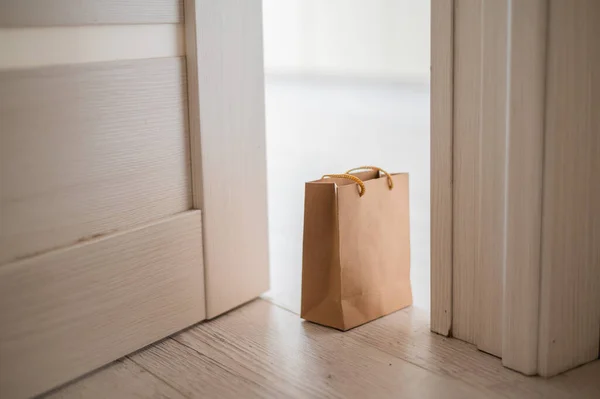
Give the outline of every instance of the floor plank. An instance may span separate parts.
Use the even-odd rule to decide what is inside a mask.
[[[400,311],[344,333],[303,321],[295,314],[264,300],[256,300],[221,317],[195,326],[133,355],[51,394],[49,398],[109,397],[170,398],[192,397],[247,398],[358,398],[366,397],[447,398],[600,398],[600,360],[548,380],[537,377],[527,377],[503,367],[500,359],[477,350],[475,346],[455,339],[449,339],[430,332],[428,313],[415,307]]]
[[[297,315],[266,302],[259,300],[211,322],[203,324],[177,335],[173,339],[202,353],[229,369],[261,386],[268,386],[282,393],[278,397],[304,398],[309,397],[353,398],[372,397],[443,397],[448,398],[495,397],[490,391],[475,388],[416,366],[371,346],[361,343],[348,334],[306,322],[301,322]],[[192,374],[197,372],[189,368],[188,373]]]
[[[416,308],[409,308],[366,324],[363,328],[351,330],[348,334],[363,343],[376,347],[381,350],[438,374],[454,378],[478,389],[487,389],[505,397],[534,398],[559,398],[570,397],[574,393],[579,393],[575,397],[594,398],[600,397],[600,381],[591,375],[600,375],[600,362],[596,362],[548,380],[537,377],[529,377],[503,367],[500,359],[477,350],[475,346],[456,339],[450,339],[430,332],[427,312]]]
[[[76,381],[65,387],[50,393],[44,398],[51,399],[84,398],[88,399],[101,398],[165,398],[174,399],[185,398],[182,394],[128,359],[124,358],[88,376]]]
[[[269,397],[282,397],[281,393],[266,385],[259,385],[252,381],[245,378],[231,368],[204,352],[200,352],[179,343],[172,339],[168,339],[130,357],[135,363],[164,380],[188,397],[250,398]]]

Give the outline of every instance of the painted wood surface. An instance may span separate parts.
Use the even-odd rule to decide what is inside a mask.
[[[538,369],[540,376],[551,376],[597,358],[599,350],[600,300],[600,153],[600,48],[598,41],[600,34],[600,2],[593,0],[577,0],[569,1],[551,0],[549,6],[546,94],[542,236],[541,281]]]
[[[0,28],[0,70],[7,69],[46,67],[54,65],[65,65],[153,58],[178,57],[185,55],[185,41],[183,24],[139,24],[137,25],[96,25],[22,28]]]
[[[42,393],[204,319],[205,315],[201,234],[201,211],[190,211],[135,229],[100,238],[42,255],[7,264],[0,268],[0,382],[0,397],[23,398]]]
[[[214,317],[256,297],[267,290],[269,285],[268,254],[266,155],[263,60],[262,53],[262,16],[260,0],[197,0],[186,5],[187,26],[188,53],[197,58],[197,67],[192,66],[189,72],[198,75],[190,80],[192,131],[191,135],[193,166],[194,208],[203,209],[207,308],[208,317]]]
[[[480,350],[502,357],[503,275],[505,255],[506,142],[507,100],[507,42],[508,0],[484,0],[482,6],[481,102],[480,161],[480,217],[479,244],[476,275],[475,296],[477,320],[475,328],[475,342]]]
[[[454,4],[453,0],[433,0],[431,6],[431,113],[431,307],[431,330],[443,335],[449,335],[452,327],[452,282],[453,210],[452,206],[453,196],[452,190],[453,150],[453,100]]]
[[[191,189],[185,65],[181,57],[4,71],[0,72],[0,118],[2,125],[0,132],[0,209],[2,220],[0,236],[0,270],[3,263],[153,221],[192,208]]]
[[[529,375],[551,376],[597,358],[600,338],[600,251],[597,244],[600,240],[600,188],[596,183],[600,165],[600,122],[598,115],[600,47],[593,41],[599,34],[597,23],[600,8],[596,2],[584,0],[570,2],[555,0],[474,1],[464,0],[455,3],[454,35],[453,218],[452,334],[502,358],[504,365]]]
[[[507,174],[506,257],[504,275],[505,293],[503,301],[502,356],[504,365],[526,374],[537,374],[537,358],[539,305],[543,162],[546,68],[547,0],[512,0],[509,18],[509,96]]]
[[[3,0],[0,4],[0,27],[47,26],[79,25],[94,24],[131,24],[154,23],[179,23],[183,22],[182,0],[54,0],[50,1],[44,0]]]
[[[481,99],[481,12],[482,2],[478,0],[455,0],[454,69],[453,172],[453,245],[452,336],[473,343],[475,339],[477,322],[476,275],[480,234],[480,163]]]

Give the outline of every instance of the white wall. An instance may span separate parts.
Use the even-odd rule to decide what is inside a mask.
[[[265,67],[267,73],[334,75],[388,79],[402,81],[428,82],[430,65],[430,0],[263,0]]]

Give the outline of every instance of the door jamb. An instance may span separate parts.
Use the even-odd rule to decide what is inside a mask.
[[[431,5],[431,331],[451,337],[452,315],[453,206],[453,86],[454,44],[454,0],[432,0]]]

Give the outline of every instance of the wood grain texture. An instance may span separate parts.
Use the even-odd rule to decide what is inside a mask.
[[[198,100],[192,93],[193,118],[199,120],[200,127],[193,123],[192,140],[194,207],[203,209],[204,226],[207,311],[208,317],[214,317],[256,297],[267,290],[269,285],[268,252],[264,85],[262,46],[262,13],[260,0],[196,0],[194,7],[188,6],[196,14],[186,15],[188,24],[194,23],[194,29],[188,26],[187,32],[188,46],[195,41],[198,66],[189,71],[198,74],[198,87],[190,86],[189,91],[198,93]]]
[[[428,313],[415,308],[408,308],[344,333],[301,321],[299,317],[269,303],[258,300],[219,318],[199,325],[130,356],[137,365],[187,397],[249,398],[260,397],[344,398],[365,397],[401,397],[414,398],[463,396],[554,399],[575,398],[597,398],[600,394],[600,362],[594,362],[551,379],[531,378],[503,367],[499,359],[481,352],[474,346],[458,340],[449,339],[430,332]],[[140,379],[148,379],[147,374],[134,372],[108,373],[104,369],[56,392],[60,398],[91,397],[125,397],[109,393],[125,392],[144,397],[148,390],[140,387]],[[106,384],[108,396],[93,390],[101,384]],[[116,384],[132,386],[114,391]],[[446,387],[447,391],[440,392],[438,384]],[[122,367],[118,362],[114,367]]]
[[[159,59],[115,62],[0,72],[0,196],[0,264],[13,260],[162,218],[191,208],[191,183],[188,145],[185,65],[182,58]]]
[[[63,388],[44,396],[47,399],[86,398],[131,398],[182,399],[186,397],[159,379],[146,371],[127,358],[124,358],[100,370],[89,377],[77,381]]]
[[[190,138],[191,164],[192,182],[192,195],[193,205],[195,209],[203,209],[203,180],[202,157],[201,134],[200,111],[199,61],[198,50],[200,52],[198,34],[200,34],[197,23],[198,13],[197,9],[198,1],[194,0],[184,0],[184,13],[188,16],[185,28],[186,61],[187,71],[188,95],[188,115]]]
[[[0,70],[5,69],[31,68],[55,65],[64,65],[125,60],[154,58],[177,57],[185,55],[185,42],[183,24],[139,24],[137,25],[99,25],[23,28],[0,28]]]
[[[272,386],[266,382],[262,383],[251,378],[247,378],[232,368],[209,355],[212,347],[208,346],[209,350],[200,351],[195,347],[186,346],[172,339],[168,339],[130,357],[132,360],[185,395],[189,398],[267,398],[287,397],[276,386]]]
[[[452,264],[453,276],[453,285],[452,336],[473,343],[475,339],[477,321],[475,292],[479,242],[480,168],[481,87],[481,12],[482,2],[478,0],[455,0],[454,67],[453,174],[453,260]]]
[[[19,398],[35,395],[68,381],[201,320],[205,317],[204,301],[200,211],[189,211],[138,229],[127,231],[6,265],[0,269],[0,397]]]
[[[537,349],[538,337],[542,195],[546,65],[547,0],[512,0],[509,20],[510,38],[508,142],[507,153],[506,256],[504,276],[505,292],[503,303],[502,350],[503,365],[530,375],[537,373]]]
[[[475,346],[456,339],[448,339],[429,333],[427,314],[417,308],[409,308],[375,321],[348,333],[353,338],[437,374],[450,377],[485,392],[511,398],[595,398],[600,391],[600,383],[594,373],[600,372],[600,362],[565,374],[548,381],[540,378],[531,378],[503,367],[500,359],[479,351]]]
[[[507,36],[508,0],[484,0],[482,7],[482,32],[481,129],[480,155],[481,159],[480,184],[481,195],[480,210],[480,235],[476,275],[475,297],[477,306],[477,322],[475,334],[475,341],[479,349],[501,357],[502,351],[502,327],[503,277],[505,246],[505,207],[506,187],[505,183],[506,155],[507,83]]]
[[[98,24],[132,24],[155,23],[178,23],[183,22],[182,0],[55,0],[51,1],[43,0],[3,0],[0,4],[0,27],[43,26],[52,26]]]
[[[432,0],[431,7],[431,173],[431,330],[442,335],[449,336],[452,325],[452,233],[453,214],[452,203],[453,109],[453,62],[454,40],[454,0]]]
[[[495,397],[490,391],[474,388],[426,370],[389,354],[379,348],[365,344],[354,338],[353,332],[361,328],[344,333],[299,320],[298,316],[263,301],[256,301],[232,313],[174,336],[174,340],[206,356],[229,372],[247,380],[260,387],[261,397],[287,397],[294,398],[317,397],[352,398],[377,397],[429,397],[462,398]],[[180,373],[190,378],[198,373],[194,368],[186,369],[181,368]],[[170,355],[163,362],[170,364],[177,362],[178,356]],[[160,375],[167,381],[172,381],[167,375]],[[398,336],[397,332],[389,330],[391,335]],[[144,367],[148,367],[148,363],[139,363]]]
[[[600,34],[600,2],[593,0],[579,0],[567,1],[551,0],[549,6],[546,105],[546,135],[545,139],[542,238],[542,249],[539,352],[539,375],[550,376],[597,358],[599,347],[600,301],[600,199],[600,49],[598,41]]]

